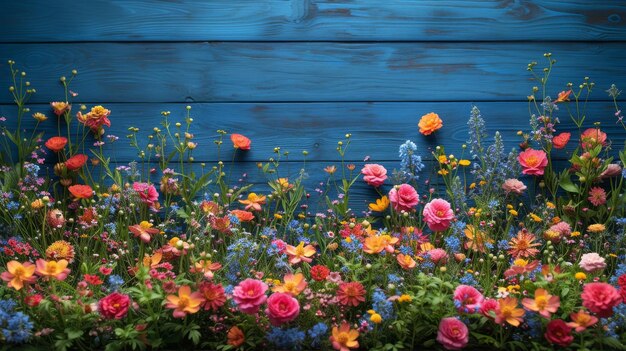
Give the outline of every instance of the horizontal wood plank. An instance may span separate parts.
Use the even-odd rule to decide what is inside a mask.
[[[230,40],[263,41],[289,40],[394,41],[498,40],[624,40],[626,35],[626,4],[620,1],[602,2],[594,1],[528,0],[524,1],[448,0],[415,1],[411,0],[361,0],[270,0],[266,1],[196,0],[163,1],[137,0],[110,1],[96,0],[81,2],[66,0],[53,1],[32,0],[28,1],[4,1],[0,13],[0,42],[122,41],[225,41]]]
[[[374,162],[398,160],[398,146],[407,140],[414,141],[423,160],[432,159],[431,152],[438,145],[444,146],[447,153],[461,157],[463,153],[462,146],[468,138],[467,121],[473,104],[465,102],[448,103],[426,102],[409,103],[403,102],[388,103],[193,103],[190,114],[194,121],[190,130],[198,146],[193,154],[197,162],[218,162],[217,148],[214,143],[219,129],[248,136],[253,141],[251,150],[237,153],[236,160],[253,162],[264,161],[276,156],[273,152],[274,147],[281,147],[281,152],[290,151],[289,160],[303,160],[302,150],[308,151],[307,161],[336,162],[341,159],[336,150],[337,142],[345,139],[345,133],[352,133],[351,143],[345,157],[348,162],[358,162],[368,157]],[[171,111],[170,123],[183,122],[186,115],[186,104],[116,104],[105,104],[111,111],[112,126],[106,130],[105,136],[111,134],[120,137],[118,141],[104,146],[104,151],[120,163],[137,159],[137,150],[129,145],[129,141],[126,137],[130,126],[139,128],[139,143],[142,148],[149,143],[148,138],[154,127],[162,128],[160,111]],[[516,147],[521,138],[515,135],[519,130],[530,131],[528,104],[520,102],[483,102],[476,104],[482,113],[491,141],[495,131],[500,131],[508,149]],[[585,128],[592,127],[594,122],[599,122],[612,141],[615,149],[622,149],[626,141],[626,134],[621,125],[616,123],[612,102],[592,102],[587,105]],[[553,156],[560,159],[566,159],[575,146],[578,133],[567,111],[576,108],[566,104],[560,104],[560,110],[555,114],[562,120],[557,130],[573,132],[572,141],[566,150],[557,150]],[[444,127],[429,137],[419,134],[417,124],[421,115],[435,111],[443,119]],[[31,113],[40,112],[46,113],[50,118],[39,126],[45,133],[44,139],[57,134],[57,119],[47,104],[30,104]],[[7,119],[5,125],[11,130],[16,128],[16,106],[0,105],[0,115]],[[226,162],[232,160],[234,151],[227,135],[220,159]],[[31,132],[36,123],[28,114],[22,126]],[[93,145],[91,136],[87,142],[87,146]]]
[[[586,75],[595,81],[597,90],[592,99],[605,100],[609,97],[604,91],[613,83],[624,86],[626,79],[624,45],[619,43],[590,44],[542,43],[247,43],[100,43],[77,44],[1,44],[0,50],[2,86],[9,86],[6,59],[14,59],[26,72],[37,92],[32,102],[45,102],[63,99],[58,78],[62,75],[69,76],[72,69],[77,69],[80,73],[72,89],[79,93],[81,101],[98,102],[160,102],[359,101],[523,101],[537,83],[526,70],[528,62],[535,60],[544,63],[543,53],[550,50],[558,61],[551,76],[551,96],[562,90],[568,81],[578,85]],[[9,94],[0,94],[0,103],[12,102]]]

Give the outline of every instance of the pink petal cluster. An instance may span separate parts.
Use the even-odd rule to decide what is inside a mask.
[[[475,288],[471,286],[467,285],[459,285],[455,290],[453,296],[454,301],[458,311],[462,313],[475,313],[479,312],[482,304],[484,300],[484,296]]]
[[[256,314],[259,310],[261,305],[266,302],[267,298],[265,294],[269,287],[262,281],[249,278],[241,282],[233,289],[233,299],[237,304],[240,311],[249,314]]]
[[[606,283],[597,282],[593,283],[589,283],[584,286],[581,296],[583,302],[583,306],[601,318],[607,318],[613,315],[613,308],[622,302],[622,298],[616,288]]]
[[[583,270],[589,273],[601,271],[606,267],[605,259],[598,254],[599,253],[587,253],[582,255],[579,265]]]
[[[443,231],[449,228],[451,220],[454,219],[454,214],[452,209],[450,203],[445,200],[441,199],[433,199],[432,201],[425,205],[423,212],[423,220],[427,223],[429,228],[433,231]]]
[[[520,195],[527,189],[527,186],[522,182],[517,179],[508,179],[503,183],[502,188],[507,194],[512,193],[514,193]]]
[[[571,226],[566,222],[562,221],[556,224],[555,224],[550,227],[550,230],[554,231],[560,234],[561,237],[569,237],[571,234]]]
[[[417,192],[411,185],[407,184],[403,184],[393,188],[389,192],[388,196],[393,208],[397,211],[411,211],[419,202],[419,196]]]
[[[387,171],[382,165],[376,164],[365,164],[361,172],[364,176],[363,178],[365,182],[369,185],[376,187],[380,186],[384,183],[387,178]]]
[[[437,335],[437,340],[446,350],[459,350],[465,347],[469,341],[469,331],[466,325],[461,321],[453,317],[442,318],[440,322]]]
[[[126,316],[130,305],[130,296],[122,294],[115,292],[101,299],[98,303],[98,311],[104,318],[109,319],[121,319]]]
[[[150,206],[154,206],[158,200],[159,194],[154,186],[147,183],[135,182],[133,184],[133,188],[139,196],[142,202]]]
[[[446,251],[440,248],[436,248],[428,251],[428,254],[432,262],[436,264],[444,264],[446,263],[448,258],[448,253],[447,255]]]
[[[547,154],[542,150],[536,150],[529,148],[522,152],[518,156],[518,160],[522,168],[523,174],[530,175],[536,175],[536,176],[544,174],[544,170],[548,163]]]
[[[288,293],[282,293],[278,292],[271,295],[267,301],[267,307],[265,311],[270,321],[273,326],[279,326],[294,320],[299,315],[300,309],[298,301]]]

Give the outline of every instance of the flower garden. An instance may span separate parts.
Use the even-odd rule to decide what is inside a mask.
[[[127,139],[107,133],[112,124],[125,123],[104,105],[84,106],[70,87],[78,72],[60,80],[59,99],[43,111],[31,111],[27,102],[36,91],[25,72],[10,60],[11,93],[16,106],[14,115],[2,117],[0,193],[0,274],[0,340],[5,348],[138,350],[179,348],[221,350],[251,349],[390,350],[432,349],[591,350],[626,349],[626,185],[626,145],[617,145],[585,109],[590,94],[608,94],[614,102],[614,121],[625,128],[616,85],[603,92],[586,77],[582,83],[552,88],[547,79],[556,61],[547,53],[545,69],[534,61],[527,68],[538,84],[529,88],[528,107],[529,128],[514,135],[488,135],[479,105],[468,110],[467,137],[461,156],[445,153],[446,142],[432,150],[419,150],[413,141],[383,147],[398,149],[398,165],[393,169],[365,160],[361,165],[342,161],[350,150],[351,134],[336,143],[341,161],[321,169],[309,169],[304,161],[298,177],[283,177],[281,162],[286,154],[278,148],[258,168],[268,181],[262,186],[231,180],[230,171],[236,156],[256,147],[246,135],[219,130],[212,145],[200,145],[194,135],[193,108],[189,105],[179,121],[167,110],[146,134],[129,125]],[[416,110],[415,138],[432,138],[446,124],[445,116]],[[351,187],[363,181],[378,193],[363,214],[352,210]],[[125,142],[138,149],[137,162],[116,165],[103,146]],[[223,158],[214,165],[194,162],[194,149],[215,147]],[[324,172],[327,182],[313,187],[306,182],[307,173]],[[56,126],[54,136],[39,132],[45,123]],[[516,140],[517,148],[506,150],[504,140]]]

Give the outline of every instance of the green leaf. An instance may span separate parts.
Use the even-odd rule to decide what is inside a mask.
[[[67,328],[66,327],[65,332],[67,335],[69,340],[77,339],[78,338],[82,336],[84,332],[81,330]]]
[[[579,188],[573,183],[572,182],[569,175],[565,169],[561,174],[560,177],[559,184],[561,188],[568,192],[573,193],[579,194],[580,192]]]

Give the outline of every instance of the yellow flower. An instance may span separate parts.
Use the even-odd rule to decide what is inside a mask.
[[[540,217],[533,213],[529,213],[531,214],[529,215],[534,222],[542,222],[542,219]]]
[[[487,184],[487,182],[483,180],[482,179],[479,183],[480,186],[485,186],[483,185]]]
[[[547,202],[546,205],[548,208],[553,209],[556,207],[552,202]]]
[[[377,199],[375,203],[370,203],[369,205],[369,209],[373,211],[380,212],[381,212],[385,211],[388,207],[390,203],[390,202],[387,196],[383,196],[382,198],[378,199]]]
[[[42,113],[38,112],[32,115],[34,119],[35,119],[39,122],[47,121],[48,117]]]
[[[583,272],[577,272],[575,275],[575,279],[580,280],[586,280],[587,277],[585,273]]]
[[[36,210],[40,209],[44,207],[44,203],[41,199],[37,199],[31,203],[31,208]]]
[[[444,164],[447,162],[447,159],[446,155],[442,155],[438,156],[438,159],[439,163]]]
[[[588,226],[587,230],[592,233],[597,233],[605,231],[605,226],[602,224],[593,224]]]
[[[407,294],[403,294],[398,298],[398,302],[402,303],[405,302],[410,302],[412,301],[412,297],[411,296]]]
[[[571,233],[571,236],[574,237],[580,236],[581,233],[579,231],[575,231]]]
[[[459,161],[459,165],[462,166],[469,166],[471,163],[471,161],[463,159]]]
[[[510,212],[509,213],[513,216],[517,216],[518,214],[518,212],[512,209],[508,211]]]
[[[382,321],[382,316],[374,311],[375,310],[369,310],[367,311],[370,315],[370,321],[376,324],[380,324]]]
[[[275,219],[281,219],[283,218],[281,214],[275,213],[274,215]]]
[[[446,176],[444,175],[446,175],[450,172],[446,171],[448,170],[442,169],[438,171],[438,174]]]
[[[469,189],[474,189],[476,187],[476,183],[471,183],[469,187]]]

